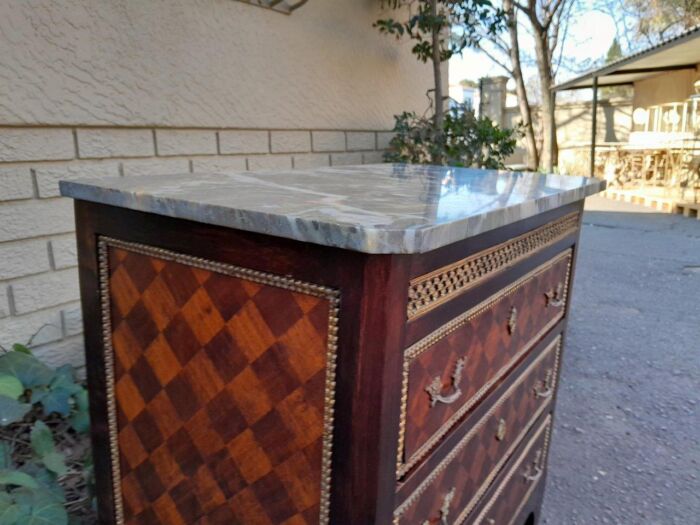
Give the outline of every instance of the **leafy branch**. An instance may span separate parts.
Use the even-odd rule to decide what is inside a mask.
[[[0,356],[0,524],[5,525],[63,525],[80,522],[78,518],[90,516],[92,476],[91,461],[86,436],[89,429],[88,394],[84,386],[76,381],[73,366],[67,365],[54,369],[37,359],[26,345],[17,344]]]
[[[439,154],[444,156],[446,163],[452,166],[494,169],[502,169],[506,158],[514,152],[517,139],[521,134],[519,129],[501,129],[486,117],[476,118],[473,113],[462,106],[456,106],[447,112],[439,140],[431,119],[419,116],[413,112],[405,112],[395,117],[395,133],[384,159],[390,162],[429,164],[439,148]]]
[[[398,40],[405,37],[414,42],[412,53],[423,63],[432,62],[433,70],[434,96],[433,135],[438,144],[445,142],[442,134],[445,118],[442,64],[469,47],[476,47],[482,37],[482,32],[495,35],[505,27],[505,18],[503,10],[494,6],[491,0],[381,0],[382,6],[393,10],[404,16],[400,19],[389,17],[378,20],[373,24],[382,33],[395,36]],[[438,147],[433,149],[431,163],[442,164],[444,160],[442,148]]]

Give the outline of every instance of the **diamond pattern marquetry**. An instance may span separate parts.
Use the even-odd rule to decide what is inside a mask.
[[[315,524],[326,522],[322,492],[328,459],[324,457],[324,435],[328,435],[326,399],[330,318],[335,304],[325,297],[223,273],[122,246],[107,245],[108,277],[119,480],[115,491],[122,516],[116,521],[131,525]]]
[[[404,412],[405,433],[403,454],[399,459],[399,475],[403,475],[421,460],[449,430],[455,426],[534,346],[547,331],[563,317],[572,253],[568,251],[520,279],[506,290],[478,305],[407,350],[404,365],[406,396]],[[437,377],[442,392],[449,394],[458,390],[462,393],[449,403],[434,401],[427,390]],[[463,370],[457,381],[452,377],[459,359],[464,360]],[[555,290],[555,296],[548,298],[547,293]]]
[[[554,388],[553,380],[557,375],[560,346],[560,338],[551,343],[479,421],[467,433],[445,458],[408,497],[401,495],[405,499],[395,512],[395,523],[412,525],[425,523],[438,524],[443,516],[442,506],[446,495],[456,488],[449,503],[447,523],[460,523],[467,518],[510,456],[542,413],[550,406],[550,397],[535,394],[542,391],[545,383]]]

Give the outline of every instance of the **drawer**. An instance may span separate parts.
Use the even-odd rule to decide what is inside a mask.
[[[506,473],[498,487],[489,498],[477,515],[471,525],[512,525],[542,480],[547,458],[551,429],[552,419],[550,414],[544,421],[522,451],[517,454],[511,465],[506,468]],[[463,519],[460,515],[455,523],[462,523]]]
[[[411,484],[411,491],[399,489],[398,499],[401,503],[394,512],[394,525],[434,523],[453,523],[456,516],[466,519],[477,505],[507,461],[542,414],[551,408],[551,398],[556,386],[561,345],[560,334],[532,360],[525,367],[482,417],[465,431],[464,435],[452,449],[420,483]]]
[[[407,349],[404,354],[397,477],[401,478],[424,458],[494,386],[500,382],[508,373],[564,315],[573,251],[569,249],[525,275],[510,285],[436,330]]]

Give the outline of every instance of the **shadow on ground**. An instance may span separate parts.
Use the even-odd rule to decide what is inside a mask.
[[[542,523],[553,525],[610,523],[615,524],[700,524],[700,221],[656,212],[640,207],[594,197],[587,202],[576,274],[568,338],[565,349]]]

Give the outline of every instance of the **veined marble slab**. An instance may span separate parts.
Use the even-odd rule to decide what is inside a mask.
[[[432,250],[576,201],[603,190],[606,183],[596,179],[570,176],[415,165],[379,164],[303,170],[194,174],[107,178],[60,182],[61,193],[66,196],[141,211],[369,253],[420,253]]]

